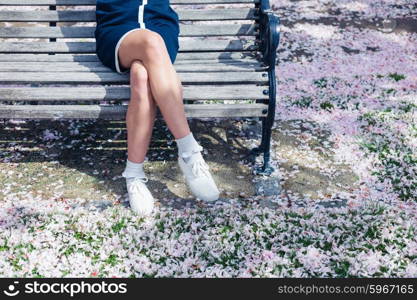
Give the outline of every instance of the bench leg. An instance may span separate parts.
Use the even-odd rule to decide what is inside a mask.
[[[262,137],[260,145],[250,151],[250,154],[257,156],[263,153],[264,158],[263,161],[263,166],[255,169],[255,174],[260,175],[271,175],[274,169],[270,164],[270,152],[272,129],[274,122],[275,117],[276,101],[276,85],[275,70],[275,66],[271,66],[268,71],[270,87],[269,94],[270,94],[269,101],[268,106],[269,104],[268,112],[267,116],[262,118]]]
[[[268,68],[269,86],[269,91],[268,112],[267,116],[262,118],[262,139],[259,147],[257,147],[251,150],[251,154],[256,155],[263,153],[264,158],[263,162],[263,166],[256,169],[254,174],[271,175],[274,169],[270,164],[270,148],[272,131],[272,127],[274,123],[276,104],[276,81],[275,68],[278,44],[280,35],[279,30],[280,21],[278,16],[273,13],[270,8],[269,0],[261,0],[256,6],[260,9],[259,22],[258,20],[261,44],[263,62],[270,67]]]
[[[254,148],[250,150],[250,155],[257,156],[263,153],[263,166],[255,168],[255,175],[271,175],[274,169],[270,164],[270,149],[272,130],[272,126],[267,122],[267,118],[262,118],[262,138],[260,146]]]

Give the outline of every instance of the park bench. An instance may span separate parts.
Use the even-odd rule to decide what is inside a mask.
[[[0,119],[97,119],[124,120],[130,95],[129,74],[118,74],[102,64],[95,54],[95,0],[0,0],[0,80]],[[170,3],[180,17],[180,48],[174,66],[180,76],[184,89],[184,100],[187,117],[228,118],[253,117],[262,122],[262,139],[259,146],[251,150],[252,155],[263,155],[263,164],[255,173],[269,175],[273,170],[270,164],[270,150],[271,128],[274,123],[276,95],[275,63],[279,37],[279,19],[270,9],[269,0],[171,0]],[[205,7],[219,4],[228,5],[227,10],[223,7]],[[27,10],[28,5],[38,10]],[[229,24],[224,21],[237,21]],[[193,21],[205,21],[192,24]]]

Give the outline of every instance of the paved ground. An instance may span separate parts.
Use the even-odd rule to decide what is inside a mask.
[[[121,176],[126,158],[126,132],[124,121],[89,121],[80,128],[77,134],[68,129],[76,123],[69,121],[49,121],[29,122],[25,124],[1,124],[0,130],[2,167],[2,190],[11,185],[9,192],[17,192],[23,188],[26,192],[40,193],[45,197],[50,197],[57,193],[58,186],[62,197],[74,198],[78,197],[91,201],[105,199],[112,201],[125,197],[126,190],[124,180]],[[242,143],[242,139],[238,137],[229,122],[213,122],[190,120],[196,138],[205,148],[205,155],[216,181],[222,191],[222,198],[254,196],[255,190],[252,182],[253,176],[250,167],[239,162],[249,151]],[[156,125],[145,168],[150,180],[149,185],[155,197],[160,200],[173,199],[178,201],[192,198],[186,187],[177,165],[177,151],[175,143],[163,122],[159,121]]]
[[[46,121],[42,120],[14,124],[8,121],[1,123],[0,131],[1,149],[1,198],[12,195],[24,195],[28,193],[48,198],[52,197],[77,199],[81,202],[97,205],[108,205],[115,201],[125,201],[127,196],[124,180],[121,176],[126,158],[126,136],[125,123],[121,121]],[[258,157],[256,163],[248,154],[250,149],[258,144],[261,126],[256,120],[224,120],[220,122],[194,119],[189,123],[196,137],[206,150],[204,155],[221,190],[223,199],[237,198],[244,200],[254,197],[262,198],[267,205],[278,204],[291,205],[287,198],[288,194],[311,195],[312,199],[319,198],[317,192],[351,185],[355,178],[346,168],[339,167],[342,173],[336,180],[332,180],[319,170],[304,166],[306,150],[301,149],[299,139],[290,133],[294,126],[289,122],[277,124],[273,131],[272,162],[277,170],[269,177],[252,174],[254,167],[262,163],[262,156]],[[194,198],[188,191],[177,165],[176,145],[162,120],[156,123],[145,169],[150,179],[149,184],[154,196],[162,203],[178,206],[195,204]],[[321,158],[331,163],[331,153],[317,153]],[[276,159],[277,152],[287,161],[277,166]],[[282,181],[281,175],[289,174],[298,168],[298,172]],[[325,134],[321,139],[325,141]]]

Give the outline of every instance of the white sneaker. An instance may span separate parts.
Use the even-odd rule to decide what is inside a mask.
[[[134,178],[126,178],[126,182],[131,209],[138,214],[142,216],[146,216],[151,214],[154,206],[154,199],[152,195],[147,187],[145,183],[148,181],[148,178],[132,177]]]
[[[192,152],[188,152],[182,153],[182,155],[178,157],[179,166],[185,178],[186,182],[192,193],[196,197],[202,200],[207,201],[214,201],[218,199],[220,193],[210,173],[209,168],[202,155],[201,152],[204,148],[199,145],[197,149]],[[186,163],[183,158],[189,159]]]

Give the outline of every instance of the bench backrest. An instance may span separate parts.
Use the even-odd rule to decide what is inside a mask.
[[[0,24],[4,22],[0,29],[0,38],[14,38],[14,42],[21,40],[32,39],[32,43],[8,43],[5,39],[0,45],[0,53],[93,53],[95,49],[94,37],[95,21],[95,0],[0,0]],[[258,0],[171,0],[171,4],[178,14],[181,22],[180,27],[180,52],[240,52],[256,51],[255,35],[258,25],[253,21],[257,19],[255,6]],[[208,7],[208,5],[228,4],[228,9]],[[223,21],[235,21],[241,24],[224,24]],[[203,21],[198,24],[186,24],[188,21]],[[225,39],[213,41],[212,37],[221,37]],[[227,56],[216,53],[220,58]],[[210,58],[215,57],[215,53],[207,57]],[[38,22],[37,26],[33,26],[33,22]],[[56,43],[42,43],[47,41]],[[73,26],[76,21],[78,26]],[[31,6],[33,10],[27,10]]]

